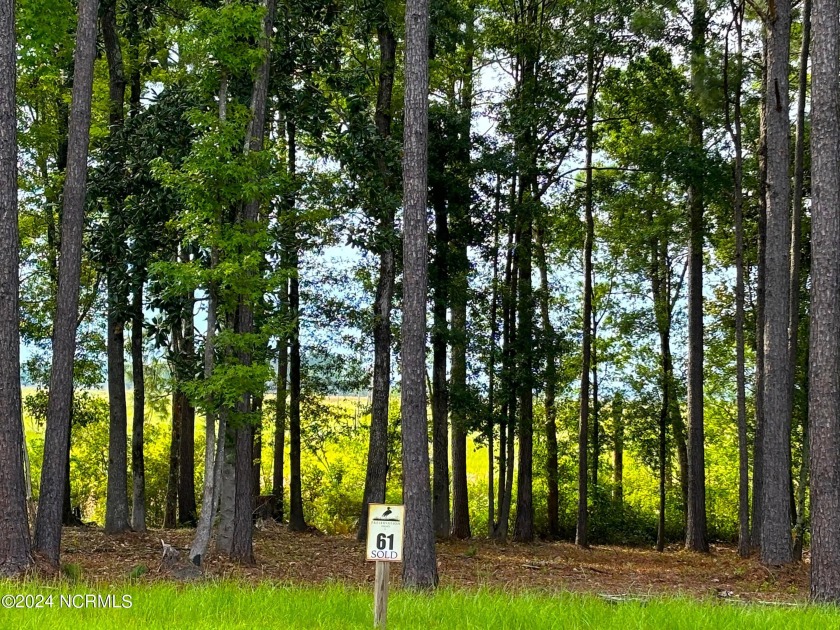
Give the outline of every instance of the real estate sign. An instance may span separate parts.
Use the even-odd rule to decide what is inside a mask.
[[[403,557],[403,538],[405,518],[405,508],[401,505],[370,503],[369,507],[366,558],[367,561],[391,562],[401,562]]]

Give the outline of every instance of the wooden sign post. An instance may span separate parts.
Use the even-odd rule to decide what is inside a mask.
[[[375,562],[374,619],[374,627],[385,629],[387,624],[387,604],[389,588],[390,562],[402,562],[403,552],[404,518],[405,514],[404,506],[400,505],[380,504],[370,503],[369,508],[366,553],[366,560]]]

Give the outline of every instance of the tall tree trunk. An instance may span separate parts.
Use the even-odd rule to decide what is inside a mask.
[[[753,463],[752,519],[750,539],[752,547],[760,549],[763,484],[763,436],[765,424],[764,409],[764,372],[765,352],[764,348],[766,261],[767,175],[767,128],[765,100],[767,80],[767,46],[766,29],[763,33],[762,78],[761,103],[759,110],[759,132],[757,156],[758,166],[758,198],[759,204],[757,250],[756,315],[756,359],[755,382],[755,429]]]
[[[501,177],[497,176],[493,257],[492,290],[490,313],[490,344],[488,364],[488,399],[487,422],[488,462],[488,536],[493,536],[495,532],[495,468],[494,445],[495,403],[496,367],[495,367],[498,326],[498,269],[499,247],[499,227],[500,193]],[[500,427],[500,438],[503,438],[504,427]],[[502,452],[499,457],[503,457]]]
[[[146,532],[146,502],[144,446],[145,404],[145,387],[143,353],[143,327],[144,323],[143,300],[143,288],[144,280],[142,276],[135,280],[136,284],[134,291],[132,306],[131,353],[132,357],[133,402],[132,439],[131,443],[132,467],[132,501],[131,524],[133,531]]]
[[[221,460],[224,454],[224,427],[220,416],[218,441],[216,435],[216,419],[215,402],[212,395],[207,395],[207,410],[205,416],[205,474],[202,497],[202,506],[190,551],[190,560],[199,567],[208,546],[216,513],[221,475]],[[209,381],[215,367],[216,335],[218,300],[215,282],[211,280],[208,284],[207,318],[204,351],[204,378]],[[210,271],[211,275],[217,266],[219,255],[215,246],[211,251]],[[220,90],[220,114],[225,113],[226,87]],[[227,84],[224,78],[221,83]],[[223,121],[225,116],[219,116]]]
[[[494,529],[494,537],[503,541],[507,539],[513,470],[513,442],[512,438],[514,429],[516,400],[515,391],[515,377],[512,363],[513,351],[513,344],[515,340],[515,311],[516,293],[515,230],[511,219],[505,263],[505,289],[502,296],[503,322],[502,372],[501,376],[504,398],[501,409],[500,438],[499,483],[498,493],[499,517]],[[512,183],[511,202],[515,197],[515,183]]]
[[[223,410],[218,415],[218,438],[211,449],[213,463],[206,474],[205,479],[202,509],[196,529],[196,533],[190,548],[189,558],[195,565],[200,566],[207,549],[212,533],[213,523],[219,510],[220,498],[222,491],[222,476],[225,459],[225,437],[227,429],[226,424],[227,413]],[[210,446],[211,439],[207,439],[207,445]],[[226,553],[231,548],[228,543]],[[217,544],[221,551],[222,544]],[[221,522],[218,529],[222,530]],[[210,460],[205,458],[206,463]]]
[[[742,44],[742,26],[744,2],[735,5],[734,19],[736,30],[737,43],[736,60],[736,80],[733,97],[733,113],[730,119],[729,74],[728,47],[724,65],[724,85],[726,126],[733,143],[735,151],[735,160],[733,166],[733,205],[736,240],[735,248],[736,282],[735,300],[736,372],[737,421],[739,454],[739,535],[738,552],[741,557],[747,557],[750,552],[749,507],[749,461],[747,439],[745,375],[744,305],[745,301],[744,276],[744,242],[742,177],[743,173],[741,108],[743,55]]]
[[[436,538],[448,538],[451,530],[450,497],[449,442],[447,364],[448,326],[447,321],[448,288],[450,273],[448,262],[450,244],[446,192],[443,187],[435,186],[431,189],[435,220],[435,250],[431,268],[431,285],[433,294],[432,353],[432,388],[431,399],[433,448],[432,453],[432,509]]]
[[[170,353],[173,358],[170,362],[170,369],[173,379],[173,389],[171,401],[171,423],[167,483],[164,514],[164,528],[177,528],[177,518],[179,479],[180,468],[179,463],[182,419],[184,412],[184,397],[179,388],[180,380],[180,370],[178,366],[178,360],[183,348],[183,325],[179,315],[176,322],[172,324],[172,333]]]
[[[532,484],[533,476],[533,393],[534,379],[533,342],[534,338],[533,329],[532,251],[534,219],[533,215],[534,193],[537,182],[529,176],[521,185],[521,190],[526,192],[517,214],[520,227],[520,239],[516,252],[519,267],[517,315],[518,323],[516,351],[517,359],[519,407],[519,464],[517,470],[517,495],[514,540],[521,542],[530,542],[534,538]]]
[[[67,455],[65,470],[66,472],[64,482],[65,486],[64,497],[62,504],[62,524],[66,526],[78,526],[80,523],[75,513],[71,504],[72,494],[70,468],[70,456],[72,444],[72,419],[71,421],[71,427],[67,437],[66,451]]]
[[[195,408],[184,394],[182,400],[182,409],[179,445],[178,502],[178,526],[194,527],[197,522],[197,509],[195,491]]]
[[[180,436],[181,420],[183,413],[183,394],[176,389],[172,394],[171,413],[171,432],[168,467],[167,487],[165,500],[164,521],[163,527],[168,529],[177,527],[178,481],[180,446]]]
[[[106,533],[120,533],[129,529],[127,486],[127,418],[124,364],[124,328],[126,301],[122,285],[123,263],[120,257],[124,243],[111,243],[112,253],[107,270],[107,360],[109,415],[109,435],[108,468],[105,526]],[[123,127],[126,83],[121,48],[117,29],[116,0],[109,0],[104,7],[101,26],[109,73],[110,118],[110,134],[115,134]],[[111,210],[109,220],[113,238],[117,238],[121,231],[121,219],[118,207]]]
[[[799,345],[800,298],[800,273],[802,254],[802,219],[804,188],[804,170],[806,105],[808,82],[808,61],[810,49],[812,1],[805,0],[802,9],[802,42],[800,51],[794,168],[793,210],[791,232],[791,258],[789,288],[790,286],[789,362],[791,373],[789,402],[791,418],[793,414],[793,396],[797,370]],[[794,530],[794,541],[793,554],[795,560],[801,560],[805,521],[804,508],[805,486],[808,474],[808,458],[807,413],[802,416],[803,434],[803,453],[798,494],[803,499],[794,503],[796,516]]]
[[[209,544],[221,494],[222,474],[225,453],[226,415],[223,409],[218,415],[219,425],[216,435],[217,404],[213,396],[208,393],[205,427],[205,474],[202,498],[202,508],[189,554],[190,561],[200,566]],[[216,338],[216,331],[218,320],[218,289],[213,275],[218,265],[220,255],[217,247],[211,247],[210,262],[210,278],[207,288],[208,299],[203,372],[205,380],[209,380],[215,368]],[[228,80],[223,70],[220,75],[219,100],[218,112],[220,123],[226,121]]]
[[[803,417],[803,442],[801,454],[802,458],[796,491],[794,499],[797,514],[794,526],[794,536],[793,557],[794,561],[801,561],[802,557],[806,527],[806,507],[807,487],[810,470],[810,447],[809,443],[810,435],[809,419],[807,413]]]
[[[178,525],[183,526],[195,526],[197,522],[197,509],[195,493],[195,407],[184,393],[182,399],[178,467]],[[195,353],[194,330],[194,296],[191,291],[186,300],[185,311],[183,315],[182,351],[181,356],[191,364]],[[185,246],[182,252],[182,262],[186,263],[190,262],[190,248]]]
[[[675,438],[680,476],[680,485],[683,513],[683,525],[687,524],[688,488],[688,453],[685,421],[682,415],[676,395],[672,395],[670,421],[671,427]],[[675,383],[673,369],[673,363],[670,352],[670,325],[669,323],[668,341],[670,370],[669,375],[672,384],[671,391],[675,394]]]
[[[261,495],[261,466],[262,444],[262,410],[263,401],[262,397],[256,397],[253,403],[253,412],[256,416],[253,430],[252,459],[252,494],[255,501]]]
[[[303,509],[301,469],[301,358],[300,335],[299,258],[297,238],[293,233],[288,249],[288,260],[287,265],[291,274],[289,282],[289,311],[291,327],[289,357],[290,400],[289,405],[290,443],[290,503],[289,528],[293,531],[305,531],[306,525]],[[293,182],[296,175],[296,127],[293,121],[287,121],[288,161],[288,172]],[[291,197],[289,205],[290,217],[293,212],[295,200]]]
[[[252,519],[254,500],[252,489],[254,392],[246,392],[238,404],[240,410],[249,419],[236,428],[235,490],[233,538],[230,553],[231,559],[247,564],[254,564]],[[262,151],[265,133],[267,100],[271,62],[271,42],[273,37],[276,0],[265,0],[265,13],[260,47],[263,54],[263,59],[255,74],[251,99],[251,118],[246,132],[245,153]],[[237,332],[247,336],[254,333],[253,298],[240,294],[238,310]],[[241,211],[241,223],[249,237],[253,238],[259,219],[259,200],[255,198],[247,201]],[[250,366],[253,360],[251,347],[247,347],[239,353],[240,364]],[[247,244],[247,248],[252,252],[256,250],[255,244]]]
[[[557,375],[555,330],[550,318],[550,285],[549,287],[545,235],[543,228],[538,233],[538,243],[537,252],[541,286],[540,305],[545,347],[544,353],[546,362],[544,403],[545,407],[546,467],[546,478],[548,486],[547,508],[548,512],[548,533],[551,538],[556,538],[559,534],[559,494],[558,451],[556,417],[556,387]]]
[[[289,393],[290,342],[292,325],[290,306],[290,279],[285,278],[281,287],[279,296],[282,331],[278,339],[278,361],[273,484],[275,500],[275,519],[282,524],[285,514],[285,452],[286,442],[285,437],[288,419],[287,397]],[[287,267],[292,259],[290,253],[295,246],[293,213],[295,207],[296,191],[290,190],[284,200],[287,238],[281,248],[281,262]],[[296,172],[296,127],[293,120],[286,118],[282,130],[286,137],[287,159],[287,173],[293,182]]]
[[[451,406],[451,437],[453,500],[452,519],[452,537],[459,539],[465,539],[471,536],[469,509],[467,469],[467,419],[466,409],[467,369],[467,308],[468,272],[469,266],[465,241],[461,241],[454,249],[456,264],[453,280],[452,311],[452,328],[451,391],[453,395]]]
[[[216,535],[216,549],[218,553],[230,554],[232,547],[235,511],[235,450],[234,446],[235,440],[235,430],[220,417],[219,436],[220,445],[218,450],[222,453],[220,478],[219,513],[219,523]],[[222,410],[222,415],[226,415],[226,410]]]
[[[64,188],[60,261],[56,311],[53,332],[53,348],[42,474],[34,541],[34,549],[55,566],[59,561],[61,532],[61,511],[64,497],[66,468],[68,456],[67,446],[70,429],[73,391],[73,367],[80,286],[82,245],[88,149],[90,130],[93,71],[96,48],[98,0],[79,0],[73,86],[68,143],[68,165]]]
[[[613,443],[614,447],[613,468],[613,500],[618,508],[623,509],[623,482],[624,430],[625,432],[624,420],[623,397],[621,393],[617,392],[614,396],[612,404],[613,426]]]
[[[451,405],[452,428],[451,434],[453,499],[452,522],[452,536],[461,540],[471,537],[467,475],[467,418],[466,410],[467,370],[467,298],[468,282],[467,278],[469,266],[467,258],[466,244],[463,240],[464,234],[459,234],[459,242],[454,250],[456,264],[452,285],[455,293],[452,297],[452,351],[451,390],[454,396]]]
[[[17,174],[16,61],[15,0],[1,0],[0,5],[0,503],[3,507],[3,517],[0,521],[0,577],[14,577],[25,573],[32,564],[23,461],[23,454],[26,448],[22,422],[20,369],[19,296],[19,256]]]
[[[460,119],[457,158],[460,170],[455,180],[455,193],[452,197],[451,219],[453,223],[452,256],[449,267],[453,271],[450,296],[452,313],[451,338],[452,354],[450,400],[452,430],[451,435],[453,497],[452,518],[452,536],[463,540],[471,536],[467,470],[467,419],[466,409],[467,387],[467,324],[469,277],[468,243],[469,239],[471,200],[471,190],[469,176],[475,43],[474,37],[475,8],[473,2],[468,2],[464,45],[466,58],[460,96]]]
[[[275,508],[274,517],[277,522],[282,523],[284,519],[284,499],[285,437],[287,425],[287,412],[286,408],[288,369],[288,338],[285,330],[279,337],[277,342],[278,350],[277,390],[275,405],[275,438],[273,466],[273,494],[275,498]],[[284,280],[280,298],[284,325],[286,325],[286,316],[288,312],[288,282]]]
[[[659,473],[659,507],[656,548],[659,553],[664,551],[666,540],[666,501],[667,457],[667,428],[669,412],[670,382],[666,375],[665,367],[663,364],[662,387],[662,395],[663,399],[660,414],[658,463]]]
[[[403,280],[402,378],[401,399],[404,486],[403,492],[406,509],[405,540],[405,554],[403,566],[403,585],[409,588],[433,588],[438,582],[429,472],[425,386],[427,263],[426,203],[428,174],[428,86],[429,0],[408,0],[406,6],[404,141],[403,174],[404,199]]]
[[[235,430],[236,441],[235,446],[235,488],[233,534],[230,553],[230,557],[244,564],[253,564],[254,560],[253,551],[253,531],[252,518],[254,502],[252,492],[252,482],[251,471],[253,455],[253,425],[246,424]],[[245,413],[250,413],[250,399],[241,403],[240,412]]]
[[[668,272],[665,257],[667,250],[661,238],[654,237],[650,238],[650,278],[654,304],[654,314],[660,339],[661,381],[661,402],[659,423],[658,460],[659,490],[659,506],[656,549],[660,552],[665,550],[667,447],[667,430],[671,413],[672,383],[671,373],[670,332],[670,296],[666,291],[663,280]],[[653,210],[648,209],[648,223],[653,225]]]
[[[695,173],[688,190],[690,246],[688,272],[688,392],[687,398],[688,418],[688,487],[686,533],[686,548],[693,551],[708,552],[705,497],[705,469],[703,375],[704,346],[703,333],[703,263],[704,229],[703,173]],[[706,0],[694,0],[690,48],[691,62],[691,79],[694,110],[690,116],[690,143],[698,161],[703,150],[703,121],[699,112],[701,94],[706,50],[707,8]]]
[[[837,167],[840,157],[840,99],[838,95],[838,72],[840,68],[840,25],[837,18],[840,7],[837,0],[813,0],[813,15],[812,125],[811,138],[812,203],[811,207],[812,263],[809,392],[811,476],[811,551],[810,594],[813,601],[840,602],[840,522],[837,517],[840,510],[840,393],[836,377],[840,371],[840,346],[836,343],[840,333],[840,262],[837,257],[840,250],[840,172]]]
[[[504,500],[500,508],[500,519],[501,523],[499,536],[500,540],[506,540],[509,529],[511,504],[513,499],[513,485],[515,466],[515,437],[517,428],[516,415],[517,408],[516,389],[514,388],[509,395],[507,423],[507,433],[505,449],[507,466],[505,471],[504,486]],[[512,332],[512,343],[515,343],[515,332]],[[515,388],[516,381],[512,380],[512,384]],[[514,324],[516,320],[512,317]]]
[[[141,106],[142,82],[140,57],[140,44],[141,34],[139,20],[139,6],[133,3],[128,5],[125,26],[128,43],[128,56],[131,73],[128,79],[129,97],[129,116],[134,117],[140,112]]]
[[[792,560],[790,480],[790,371],[788,346],[790,261],[790,189],[789,104],[790,0],[777,0],[770,8],[767,50],[767,81],[765,99],[765,113],[767,124],[767,193],[766,294],[764,331],[764,396],[763,471],[761,533],[761,560],[768,565],[782,565]]]
[[[593,491],[597,493],[600,453],[599,398],[599,389],[597,347],[598,319],[597,312],[593,303],[591,353],[592,371],[592,406],[591,410],[592,420],[592,451],[591,474],[591,482]]]
[[[108,317],[108,353],[109,421],[108,477],[105,522],[105,533],[120,533],[129,529],[128,499],[127,490],[127,422],[124,367],[124,327],[121,316],[112,302],[117,299],[109,289],[110,310]]]
[[[292,273],[289,298],[292,331],[290,343],[290,504],[289,527],[292,531],[305,531],[306,525],[303,511],[301,469],[301,417],[300,413],[301,397],[301,363],[300,340],[300,308],[298,275],[299,271],[297,244],[291,253]]]
[[[587,459],[590,406],[591,336],[592,328],[593,278],[592,257],[594,234],[592,165],[593,153],[594,54],[590,43],[587,59],[587,92],[585,170],[585,202],[584,284],[582,334],[582,361],[580,395],[580,415],[578,437],[578,498],[576,528],[576,544],[582,547],[588,547],[588,464]]]
[[[215,546],[218,553],[230,554],[232,548],[235,512],[235,471],[235,429],[227,421],[229,410],[223,406],[220,410],[220,424],[218,432],[219,445],[217,452],[222,452],[220,478],[219,503],[219,522],[216,534]],[[222,329],[234,330],[234,313],[227,311]],[[226,353],[230,353],[231,349],[227,347]]]
[[[379,274],[374,304],[373,338],[374,342],[374,365],[370,432],[363,504],[357,536],[361,542],[367,535],[368,504],[385,501],[386,484],[388,468],[388,435],[391,369],[391,311],[395,280],[394,231],[394,209],[389,206],[380,210],[380,229],[382,241],[379,245]],[[375,122],[378,134],[384,146],[377,158],[377,168],[384,187],[390,191],[396,186],[395,179],[384,156],[391,136],[392,101],[395,67],[396,40],[389,25],[385,23],[378,28],[380,63]]]
[[[53,296],[55,300],[58,282],[58,262],[60,243],[60,239],[56,232],[57,213],[53,211],[53,207],[57,207],[62,201],[62,191],[52,187],[45,186],[45,194],[49,210],[48,214],[47,237],[50,277],[52,285]],[[58,132],[58,148],[57,146],[55,173],[63,178],[67,168],[68,150],[69,107],[62,98],[58,98],[56,103]],[[71,506],[70,459],[72,437],[72,420],[67,434],[66,451],[67,455],[65,468],[66,472],[64,481],[65,487],[62,505],[62,524],[68,526],[75,526],[80,524]],[[45,171],[45,179],[48,177]]]

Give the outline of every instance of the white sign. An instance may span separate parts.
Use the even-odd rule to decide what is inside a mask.
[[[369,503],[367,539],[366,560],[384,562],[401,562],[403,555],[403,539],[405,516],[405,508],[401,505]]]

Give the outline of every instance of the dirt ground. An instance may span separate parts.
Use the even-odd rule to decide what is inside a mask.
[[[710,555],[690,553],[675,545],[661,554],[646,548],[595,546],[585,551],[565,542],[538,542],[531,544],[500,544],[486,540],[438,543],[437,551],[441,585],[464,588],[563,590],[619,597],[662,595],[684,595],[770,602],[800,602],[807,598],[808,562],[777,570],[762,566],[755,557],[741,560],[732,546],[713,545]],[[212,553],[205,561],[204,576],[298,584],[338,583],[359,586],[373,581],[374,565],[364,561],[364,545],[349,537],[289,532],[286,527],[272,523],[260,526],[255,534],[256,565],[248,567],[234,564]],[[161,567],[161,538],[186,554],[193,534],[193,529],[164,530],[109,536],[96,527],[66,528],[63,537],[62,562],[80,565],[84,580],[111,583],[127,581],[132,570],[144,565],[148,570],[140,581],[173,579]]]

